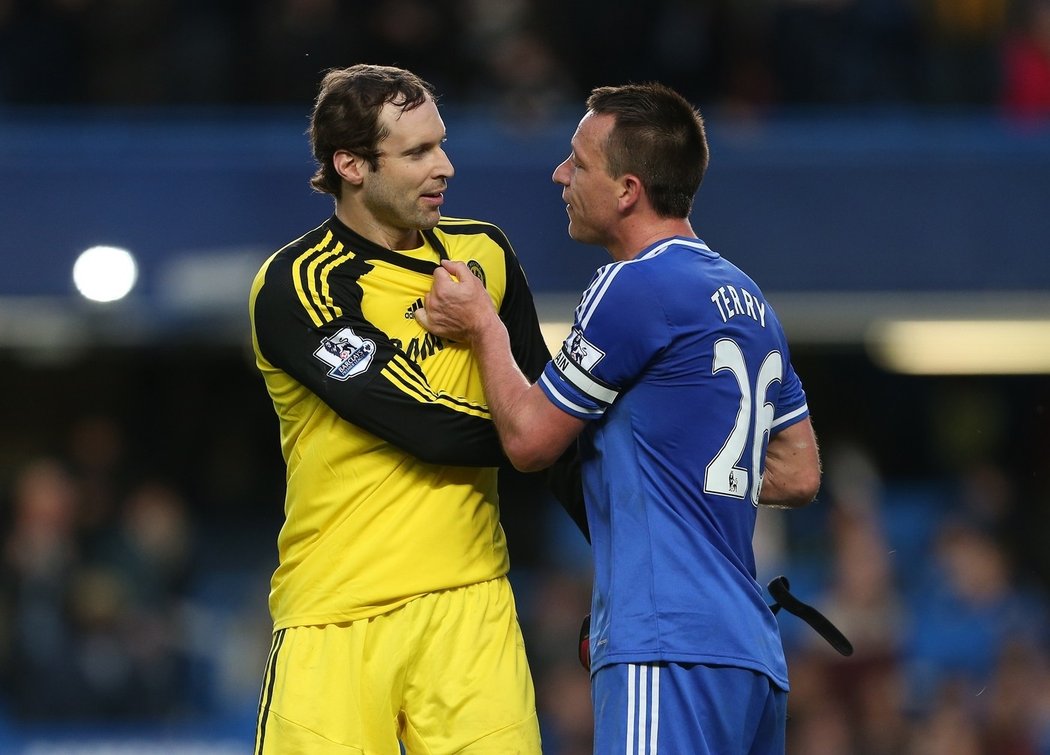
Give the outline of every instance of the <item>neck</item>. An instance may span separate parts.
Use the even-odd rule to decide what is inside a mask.
[[[633,259],[645,249],[662,240],[677,236],[698,238],[687,218],[650,218],[645,219],[639,218],[637,222],[628,222],[624,224],[620,238],[606,248],[614,259],[620,261]]]
[[[418,229],[398,229],[387,226],[379,222],[372,214],[356,211],[354,205],[347,203],[338,203],[335,212],[336,217],[345,225],[373,243],[394,251],[408,250],[418,248],[424,242]]]

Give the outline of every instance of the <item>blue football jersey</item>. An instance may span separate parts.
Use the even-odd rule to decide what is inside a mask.
[[[763,672],[785,690],[789,684],[778,625],[756,580],[752,540],[769,435],[808,416],[805,392],[791,365],[786,339],[777,317],[754,281],[698,239],[675,237],[653,245],[633,259],[600,267],[581,299],[570,334],[541,377],[540,385],[554,405],[575,416],[591,420],[580,437],[585,493],[595,569],[591,624],[592,672],[610,663],[663,661],[737,666]]]

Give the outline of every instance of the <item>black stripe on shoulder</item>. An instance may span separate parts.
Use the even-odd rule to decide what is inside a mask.
[[[418,260],[388,249],[366,238],[341,222],[334,214],[325,224],[331,229],[335,237],[354,250],[355,255],[360,259],[365,260],[378,259],[392,265],[428,275],[432,274],[436,267],[435,263],[423,260]],[[438,250],[443,252],[443,246]]]
[[[338,242],[330,232],[319,237],[311,235],[316,243],[296,245],[297,253],[294,258],[290,260],[292,276],[301,290],[300,298],[304,307],[312,311],[314,317],[321,322],[330,321],[337,316],[333,302],[322,294],[324,287],[323,275],[325,270],[330,267],[341,257],[345,257],[347,253],[342,244]]]
[[[445,218],[439,222],[437,229],[448,235],[474,235],[483,234],[487,236],[494,242],[508,255],[513,254],[510,242],[505,233],[497,226],[488,222],[475,220],[454,218]]]
[[[398,253],[393,251],[380,249],[374,249],[362,253],[362,258],[382,260],[395,266],[429,275],[433,273],[437,266],[434,262],[423,260],[418,260]],[[439,248],[443,251],[443,247]]]

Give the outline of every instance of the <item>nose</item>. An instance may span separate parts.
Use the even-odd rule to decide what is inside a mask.
[[[440,176],[446,178],[450,178],[454,176],[455,170],[445,150],[439,148],[440,158],[437,171]]]
[[[568,178],[569,166],[568,168],[569,158],[565,158],[555,169],[552,175],[552,181],[557,184],[567,186],[569,182]]]

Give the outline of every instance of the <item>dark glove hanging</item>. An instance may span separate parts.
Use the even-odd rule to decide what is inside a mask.
[[[589,613],[583,620],[580,631],[578,646],[578,657],[585,670],[590,671],[590,640],[589,636],[590,630],[590,621],[591,617]]]
[[[768,583],[768,590],[776,602],[770,607],[775,615],[782,608],[804,620],[827,641],[838,652],[844,656],[850,656],[853,652],[852,645],[839,629],[817,610],[797,599],[789,590],[790,584],[786,577],[778,576]]]

